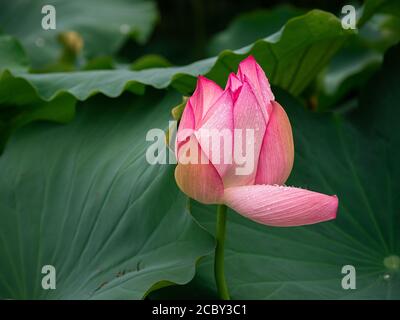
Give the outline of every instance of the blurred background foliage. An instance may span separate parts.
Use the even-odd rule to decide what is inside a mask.
[[[0,30],[15,37],[20,41],[30,60],[31,71],[36,73],[84,70],[124,69],[141,70],[149,68],[188,64],[194,61],[217,55],[225,50],[233,50],[241,48],[280,30],[289,19],[303,14],[312,9],[319,9],[341,16],[341,8],[345,5],[351,3],[357,8],[360,29],[335,56],[319,77],[306,92],[310,107],[321,110],[340,105],[350,96],[364,83],[380,64],[385,50],[400,39],[400,18],[395,1],[368,0],[364,14],[359,1],[297,0],[288,2],[275,0],[271,1],[251,0],[247,1],[181,0],[152,0],[83,1],[73,0],[69,1],[53,0],[45,3],[57,6],[57,30],[43,30],[38,22],[43,16],[40,9],[45,2],[39,0],[32,1],[22,0],[11,1],[0,0]]]
[[[4,32],[14,35],[21,40],[28,51],[34,66],[43,67],[57,57],[55,50],[61,50],[63,43],[57,39],[60,33],[72,30],[78,32],[83,39],[85,56],[90,59],[115,54],[113,58],[119,62],[129,63],[147,54],[161,55],[176,65],[186,64],[218,53],[223,49],[237,49],[256,40],[278,31],[288,19],[301,14],[310,9],[319,9],[339,15],[342,6],[350,2],[347,1],[311,0],[295,0],[290,2],[275,0],[271,1],[251,0],[247,1],[179,0],[161,0],[157,1],[143,0],[91,1],[92,0],[51,1],[45,2],[57,6],[58,21],[57,30],[46,31],[41,29],[41,25],[37,23],[43,16],[40,11],[44,2],[39,0],[30,1],[22,0],[11,1],[1,0],[0,27]],[[31,12],[23,19],[18,19],[22,12]],[[360,3],[354,3],[358,8]]]

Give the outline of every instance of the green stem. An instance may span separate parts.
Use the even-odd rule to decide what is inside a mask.
[[[215,253],[214,270],[216,284],[219,295],[222,300],[230,300],[228,289],[226,283],[224,271],[224,245],[225,241],[226,221],[226,217],[227,207],[224,205],[218,205],[217,210],[216,236],[216,241],[217,241]]]

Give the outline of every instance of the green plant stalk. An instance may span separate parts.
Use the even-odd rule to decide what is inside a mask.
[[[214,264],[214,272],[216,284],[219,296],[223,300],[230,300],[230,298],[225,278],[224,269],[224,247],[225,241],[226,223],[226,219],[227,207],[224,205],[218,205],[217,210],[216,235],[216,244]]]

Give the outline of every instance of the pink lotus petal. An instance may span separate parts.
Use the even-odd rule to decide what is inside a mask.
[[[228,169],[232,164],[233,142],[233,106],[232,93],[227,89],[208,111],[204,118],[200,129],[195,134],[203,151],[213,164],[221,177],[223,177]]]
[[[262,68],[258,64],[254,58],[254,57],[250,55],[239,64],[238,73],[238,78],[243,82],[246,76],[248,78],[254,92],[260,105],[263,107],[262,110],[266,123],[268,122],[270,110],[269,111],[270,101],[274,100],[274,96],[271,90],[269,82]]]
[[[175,177],[177,184],[182,191],[190,197],[200,202],[207,204],[213,204],[220,203],[223,195],[223,183],[216,169],[201,149],[195,136],[194,135],[190,137],[189,141],[180,148],[178,156],[178,164],[175,170]],[[190,155],[187,157],[191,159],[192,163],[183,161],[184,157],[188,154]],[[196,150],[194,154],[190,154],[192,150]]]
[[[294,156],[294,148],[292,131],[290,123],[285,111],[277,102],[272,101],[272,110],[268,124],[265,133],[258,163],[258,167],[255,184],[276,184],[283,185],[289,176],[293,166]]]
[[[189,100],[186,105],[181,118],[180,121],[176,137],[177,138],[176,149],[176,154],[178,154],[180,147],[184,144],[188,137],[190,137],[193,133],[193,131],[195,127],[195,121],[193,109]]]
[[[252,186],[242,186],[225,189],[224,200],[227,205],[244,216],[259,223],[274,226],[298,226],[312,224],[333,219],[337,216],[338,200],[336,196],[330,196],[323,194],[298,188],[281,186],[261,185],[254,185]]]
[[[261,107],[258,103],[256,98],[247,80],[245,80],[233,108],[234,134],[234,153],[233,157],[235,161],[235,165],[230,167],[227,173],[223,178],[225,187],[253,184],[255,180],[257,169],[259,156],[264,135],[266,129],[266,125],[261,111]],[[241,154],[245,154],[249,155],[248,164],[252,169],[249,174],[243,175],[239,175],[237,169],[244,166],[239,163],[235,153]],[[246,136],[247,134],[246,129],[251,129],[255,141],[247,141]],[[241,139],[237,136],[238,132],[241,132]],[[252,148],[254,152],[249,152]]]
[[[192,106],[194,112],[195,120],[195,124],[196,128],[201,125],[201,121],[204,116],[212,105],[216,102],[223,92],[222,88],[212,81],[202,76],[198,77],[197,85],[195,91],[189,100]]]

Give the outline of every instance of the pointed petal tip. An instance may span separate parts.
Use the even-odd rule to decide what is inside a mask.
[[[213,94],[219,94],[223,91],[222,89],[217,83],[210,79],[202,75],[199,75],[197,78],[195,93],[199,93],[201,91],[205,91],[203,90],[209,91],[209,90],[213,91]]]
[[[242,85],[242,87],[245,87],[252,91],[255,96],[255,94],[253,90],[252,83],[248,76],[245,74],[243,74]]]
[[[336,219],[337,215],[337,213],[339,205],[339,200],[337,196],[338,195],[333,195],[331,196],[332,200],[332,209],[331,209],[332,211],[331,218],[327,220],[331,220]]]
[[[221,87],[213,81],[201,75],[200,74],[197,78],[196,88],[193,94],[189,99],[193,109],[195,119],[196,127],[200,124],[203,117],[216,100],[219,98],[223,91]]]
[[[240,85],[241,87],[241,81],[234,72],[231,72],[228,77],[227,81],[226,88],[232,88],[233,85],[235,87],[234,90]]]

